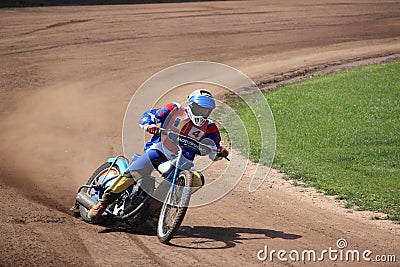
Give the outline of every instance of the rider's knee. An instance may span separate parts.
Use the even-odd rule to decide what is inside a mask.
[[[197,171],[192,171],[193,177],[192,189],[192,193],[193,193],[199,190],[205,183],[204,176],[201,172]]]
[[[112,193],[117,193],[117,194],[121,193],[127,189],[130,186],[134,184],[141,178],[141,174],[140,173],[135,171],[131,172],[128,171],[123,173],[115,179],[111,185],[107,190],[108,191]]]

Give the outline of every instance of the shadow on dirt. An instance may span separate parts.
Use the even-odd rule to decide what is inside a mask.
[[[248,228],[238,227],[223,227],[201,226],[195,226],[193,227],[185,226],[180,229],[172,241],[170,245],[178,247],[196,249],[222,249],[235,247],[237,244],[241,244],[248,240],[263,239],[278,238],[290,240],[301,238],[301,235],[286,233],[286,232],[267,229]],[[190,239],[183,243],[179,239]]]
[[[138,4],[161,3],[172,3],[189,2],[222,1],[220,0],[2,0],[0,3],[0,8],[21,7],[27,7],[50,6],[68,6],[91,5],[108,5],[129,4]]]
[[[148,220],[143,224],[139,226],[134,227],[122,222],[113,221],[107,220],[106,220],[101,224],[100,225],[105,227],[106,228],[98,232],[101,234],[111,233],[116,232],[123,232],[138,235],[143,235],[152,236],[156,235],[156,226],[157,228],[156,222],[152,222]]]
[[[300,239],[302,236],[297,234],[285,233],[286,232],[267,229],[246,228],[240,227],[224,227],[202,226],[196,226],[192,227],[188,226],[182,226],[171,241],[170,244],[172,246],[191,249],[225,249],[234,247],[238,244],[241,244],[248,240],[265,239],[271,239],[278,238],[288,240]],[[152,236],[156,235],[156,231],[154,227],[145,225],[137,228],[128,228],[115,226],[104,229],[100,233],[120,232],[124,232],[137,235],[148,235]]]

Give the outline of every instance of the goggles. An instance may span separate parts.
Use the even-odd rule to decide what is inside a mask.
[[[193,115],[196,116],[200,116],[204,118],[209,118],[207,117],[211,114],[212,110],[207,108],[202,107],[199,105],[193,102],[194,103],[190,103],[189,106]]]

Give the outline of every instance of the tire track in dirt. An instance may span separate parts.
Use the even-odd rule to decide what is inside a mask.
[[[0,236],[8,236],[7,240],[0,247],[0,251],[8,250],[9,254],[1,253],[0,261],[3,266],[20,265],[18,266],[35,265],[40,265],[44,262],[50,265],[63,265],[72,264],[89,266],[93,266],[94,262],[89,256],[89,251],[83,242],[76,230],[74,222],[76,219],[67,214],[64,209],[62,213],[54,209],[47,209],[48,206],[32,200],[21,197],[21,188],[9,187],[2,179],[0,189],[2,193],[2,198],[13,200],[8,203],[2,202],[0,206]],[[33,186],[29,189],[34,192],[38,187]],[[23,253],[15,253],[14,251],[18,252],[23,251]],[[46,201],[53,201],[51,198]],[[69,240],[66,244],[65,240]],[[64,230],[59,231],[60,228]]]
[[[164,267],[173,266],[169,264],[160,257],[153,251],[148,247],[145,244],[141,239],[136,236],[132,235],[129,235],[129,238],[134,241],[134,242],[148,257],[156,262],[159,266]]]
[[[81,23],[86,22],[93,20],[94,19],[85,19],[81,20],[72,20],[61,22],[55,23],[47,26],[43,28],[38,29],[24,33],[20,34],[23,36],[24,35],[28,35],[30,34],[39,32],[48,30],[48,29],[65,26],[73,24]]]
[[[185,249],[184,247],[177,246],[172,243],[164,245],[156,243],[159,242],[155,234],[149,235],[149,233],[154,233],[151,231],[147,231],[143,233],[144,235],[139,234],[134,236],[130,235],[130,238],[150,257],[154,260],[161,266],[165,267],[172,266],[216,266],[214,261],[209,261],[203,256],[196,255],[195,251]],[[179,233],[182,233],[182,230],[180,230],[175,238],[179,238]],[[166,249],[169,253],[164,253]],[[187,227],[182,227],[180,228],[184,229]],[[162,258],[157,255],[162,255]]]

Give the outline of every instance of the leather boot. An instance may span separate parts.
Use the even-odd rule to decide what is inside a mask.
[[[115,201],[120,195],[120,194],[113,193],[109,192],[106,191],[103,196],[102,199],[99,200],[95,206],[90,209],[88,213],[88,217],[92,222],[97,223],[101,221],[102,215],[105,211],[107,207]]]
[[[90,209],[87,216],[93,222],[99,222],[102,215],[106,209],[111,203],[109,203],[106,201],[102,199],[100,199],[95,206]]]
[[[113,183],[105,192],[102,198],[98,201],[96,205],[89,210],[88,215],[89,220],[95,223],[99,223],[101,221],[102,215],[108,206],[114,202],[122,193],[124,191],[131,185],[136,183],[137,179],[141,177],[139,172],[134,172],[135,176],[134,176],[129,172],[125,172],[117,177]]]

